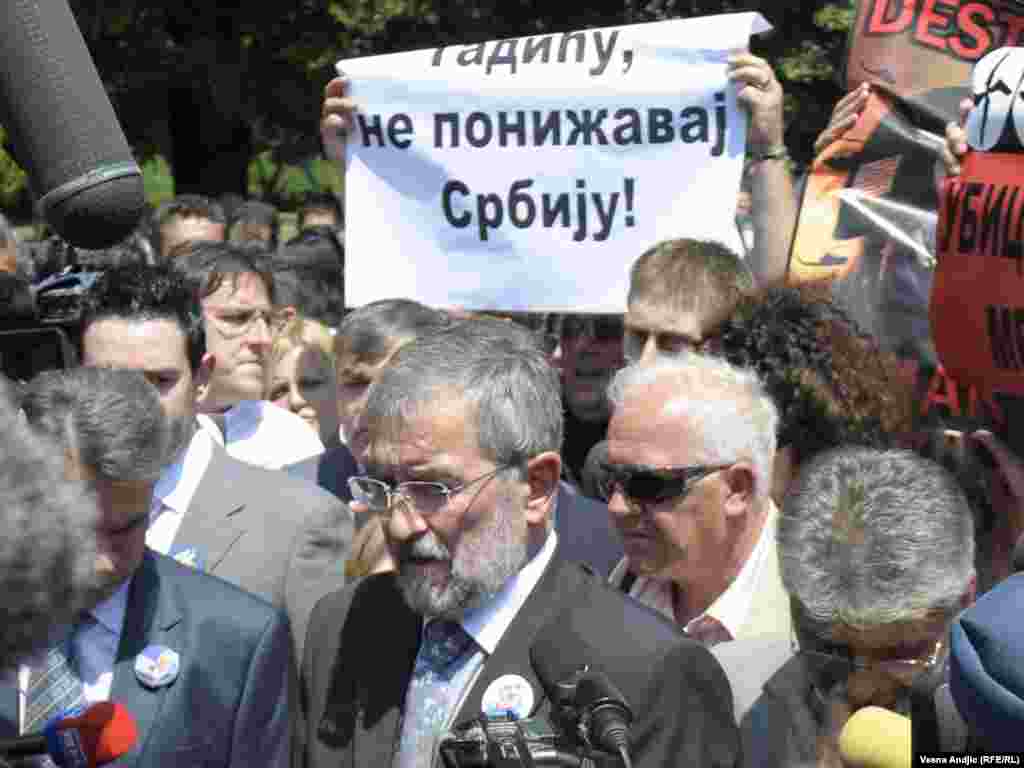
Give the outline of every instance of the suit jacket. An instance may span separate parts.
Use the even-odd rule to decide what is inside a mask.
[[[539,701],[534,713],[547,714],[551,704],[544,692],[586,663],[602,669],[624,694],[635,716],[631,732],[633,764],[639,768],[686,765],[717,766],[733,765],[738,758],[738,732],[733,720],[732,701],[725,675],[706,649],[681,635],[672,624],[611,589],[590,572],[565,560],[556,548],[555,555],[468,692],[455,718],[456,726],[480,716],[483,693],[494,679],[506,674],[517,674],[529,681]],[[407,607],[391,574],[372,575],[322,599],[313,611],[302,670],[302,688],[306,730],[305,767],[312,768],[391,766],[405,697],[421,635],[421,619]]]
[[[129,593],[124,624],[115,661],[110,700],[123,704],[135,719],[139,731],[135,749],[114,764],[131,768],[195,768],[269,766],[286,768],[291,752],[291,706],[294,700],[292,650],[287,617],[268,603],[216,578],[195,571],[150,551],[136,572]],[[133,667],[138,654],[149,644],[164,645],[180,654],[180,673],[169,685],[151,690],[137,680]],[[0,687],[0,739],[17,735],[18,689],[9,685]]]
[[[555,514],[555,529],[558,535],[562,556],[569,561],[587,564],[600,576],[607,577],[624,553],[621,537],[613,527],[607,505],[582,495],[579,491],[564,483],[560,483]]]
[[[278,470],[266,470],[233,459],[220,447],[214,444],[212,458],[198,486],[175,538],[175,549],[194,546],[200,551],[204,570],[234,584],[286,610],[293,630],[297,659],[301,658],[301,646],[310,612],[319,598],[344,584],[344,566],[353,534],[352,514],[346,505],[321,489]]]
[[[815,765],[817,761],[817,738],[822,725],[826,720],[826,703],[815,691],[803,657],[776,652],[761,656],[747,656],[755,662],[748,666],[750,676],[764,681],[761,694],[740,719],[744,761],[744,766],[760,768],[788,768],[799,765]],[[948,670],[940,667],[932,675],[929,685],[923,685],[919,679],[914,687],[926,692],[930,702],[928,712],[923,718],[919,712],[913,715],[916,750],[957,753],[982,746],[969,741],[972,737],[956,709],[948,681]],[[760,649],[753,645],[747,648],[750,654],[759,653]],[[935,730],[929,733],[927,721],[933,719]],[[738,646],[748,641],[721,644]],[[768,662],[779,665],[772,671]]]
[[[347,481],[349,477],[360,473],[357,462],[346,445],[337,440],[327,445],[323,453],[284,467],[285,471],[294,476],[309,480],[344,502],[351,502],[351,495],[349,491]]]

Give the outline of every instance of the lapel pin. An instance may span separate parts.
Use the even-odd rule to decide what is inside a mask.
[[[510,715],[517,719],[526,719],[533,710],[535,699],[534,692],[529,682],[521,676],[510,674],[501,676],[490,683],[484,692],[481,702],[482,714],[486,717],[494,717],[506,715]]]
[[[143,685],[152,689],[166,686],[173,682],[178,675],[180,667],[180,658],[178,653],[165,646],[159,645],[149,645],[136,657],[134,669],[136,676]]]
[[[170,557],[180,564],[200,571],[204,570],[204,559],[200,550],[196,546],[175,545],[169,552]]]

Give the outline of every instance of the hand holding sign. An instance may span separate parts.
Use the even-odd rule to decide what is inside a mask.
[[[740,54],[730,57],[727,67],[727,78],[738,87],[738,103],[750,111],[750,124],[748,140],[749,147],[759,153],[784,146],[783,99],[783,89],[767,61],[751,54]]]
[[[831,115],[829,123],[816,139],[814,145],[815,156],[821,154],[825,149],[844,136],[856,123],[867,106],[870,89],[870,84],[864,83],[856,89],[847,94],[836,104]]]
[[[781,143],[781,89],[764,60],[743,53],[751,36],[769,27],[760,15],[743,13],[506,39],[339,61],[351,84],[333,80],[326,91],[321,125],[330,153],[345,156],[347,227],[346,304],[355,305],[400,294],[434,306],[502,310],[618,312],[624,307],[630,262],[653,243],[684,234],[742,248],[733,215],[743,163],[749,113],[757,152],[775,151]],[[348,128],[347,147],[337,133]]]
[[[320,129],[325,152],[328,158],[340,163],[344,161],[345,145],[353,124],[353,116],[357,109],[354,101],[348,97],[348,79],[340,75],[328,83],[325,90]]]

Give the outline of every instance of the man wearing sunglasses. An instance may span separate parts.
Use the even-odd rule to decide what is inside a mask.
[[[307,768],[390,765],[421,768],[437,764],[440,735],[494,710],[504,696],[520,717],[549,716],[554,688],[586,664],[603,671],[632,707],[632,762],[633,766],[733,765],[738,747],[728,682],[707,650],[682,636],[668,623],[612,590],[588,570],[567,561],[550,520],[561,468],[562,415],[558,377],[541,349],[510,323],[480,317],[461,321],[403,346],[373,384],[363,415],[369,438],[366,474],[349,479],[355,506],[380,516],[396,571],[370,576],[320,600],[311,619],[303,668]]]
[[[760,766],[840,765],[839,735],[851,714],[870,704],[913,718],[916,725],[937,723],[929,743],[915,743],[916,751],[959,751],[965,732],[955,713],[947,681],[946,662],[950,625],[961,610],[973,602],[975,591],[973,515],[955,479],[937,465],[909,452],[843,447],[821,454],[803,469],[786,498],[778,526],[779,553],[784,583],[791,596],[796,637],[786,661],[773,670],[751,660],[747,647],[746,676],[766,679],[759,699],[743,720],[744,754],[757,755]]]
[[[708,646],[742,637],[789,634],[788,600],[780,578],[774,538],[777,513],[770,494],[778,413],[756,376],[715,358],[694,354],[684,360],[668,358],[646,365],[633,365],[620,372],[609,389],[614,410],[608,433],[608,457],[601,476],[611,515],[623,539],[626,556],[612,573],[611,583],[662,614]]]
[[[673,357],[697,350],[713,335],[716,327],[729,316],[741,298],[755,290],[755,279],[748,266],[731,250],[717,242],[681,238],[658,243],[642,254],[630,268],[630,282],[625,319],[624,351],[627,361],[648,363],[660,357]]]

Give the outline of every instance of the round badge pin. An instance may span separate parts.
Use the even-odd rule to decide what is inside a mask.
[[[180,657],[176,652],[166,646],[156,645],[149,645],[136,657],[134,669],[136,676],[143,685],[150,688],[156,688],[168,685],[177,677],[180,669]]]
[[[519,675],[509,674],[500,677],[491,682],[484,692],[481,703],[482,714],[487,717],[492,717],[510,715],[516,719],[526,719],[532,711],[536,700],[534,692],[529,682]]]

